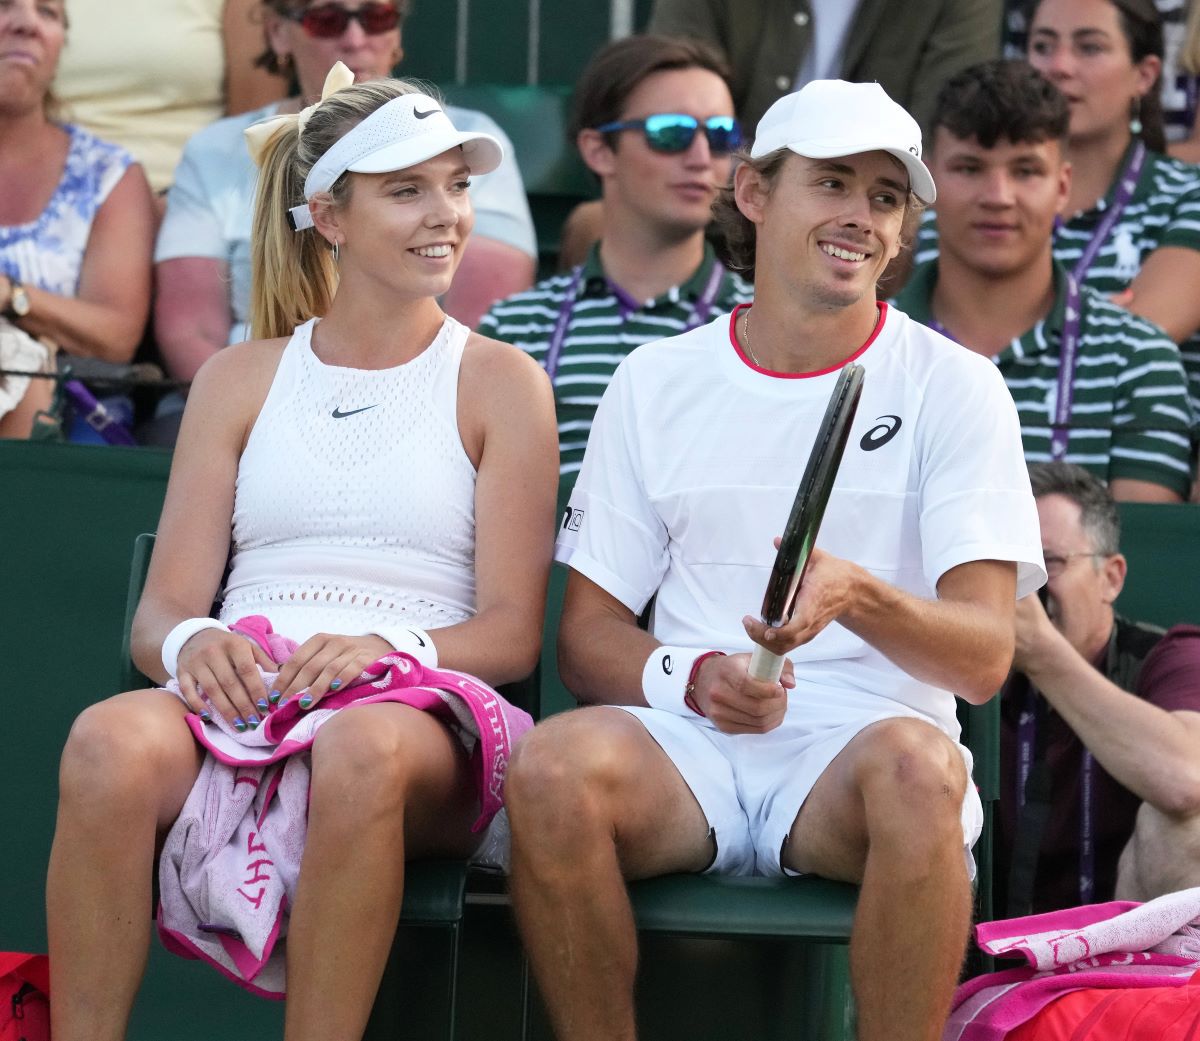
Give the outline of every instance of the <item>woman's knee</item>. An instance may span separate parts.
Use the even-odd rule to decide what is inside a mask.
[[[312,750],[312,780],[315,793],[330,794],[344,793],[353,795],[354,804],[360,807],[402,806],[407,796],[426,784],[427,775],[437,772],[441,759],[462,753],[454,739],[435,718],[414,709],[388,705],[375,707],[367,706],[339,713],[323,725],[317,733]]]
[[[189,789],[200,758],[195,742],[183,722],[183,707],[168,701],[157,702],[155,697],[170,697],[160,692],[145,691],[122,695],[91,705],[76,718],[68,734],[60,765],[60,799],[120,799],[126,808],[140,801],[154,802],[168,778],[179,778],[179,783]]]

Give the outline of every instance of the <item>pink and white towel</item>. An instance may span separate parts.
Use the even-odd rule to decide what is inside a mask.
[[[1028,965],[982,976],[959,986],[942,1041],[999,1041],[1062,994],[1085,988],[1130,988],[1186,985],[1200,967],[1200,887],[1166,895],[1144,904],[1116,901],[977,925],[976,938],[982,950],[995,955],[1021,954]]]
[[[270,713],[258,730],[239,733],[216,714],[208,726],[192,713],[186,719],[196,739],[208,752],[199,777],[166,841],[160,861],[159,935],[167,948],[183,956],[201,958],[249,990],[267,997],[282,998],[286,990],[281,940],[286,933],[286,913],[294,894],[306,833],[310,773],[307,753],[319,728],[339,711],[373,703],[397,702],[435,713],[459,736],[470,753],[482,807],[472,830],[484,830],[502,807],[504,778],[514,742],[533,724],[531,718],[481,681],[453,670],[427,668],[406,654],[396,653],[381,658],[344,689],[324,697],[312,710],[300,710],[297,697]],[[297,644],[273,631],[267,618],[251,615],[230,627],[259,644],[277,663],[287,660]],[[277,673],[262,672],[269,688]],[[167,688],[180,694],[174,680]]]
[[[1152,951],[1200,961],[1200,887],[1165,895],[1145,903],[1118,901],[1084,906],[1008,920],[978,924],[975,938],[985,952],[999,956],[1019,953],[1039,969],[1055,968],[1100,954]]]

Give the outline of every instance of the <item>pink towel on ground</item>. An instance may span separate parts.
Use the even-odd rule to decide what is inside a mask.
[[[999,1041],[1062,994],[1085,988],[1132,988],[1186,985],[1200,965],[1200,921],[1200,889],[1189,889],[1142,904],[1118,901],[976,925],[976,939],[983,950],[993,954],[1021,954],[1029,965],[977,977],[958,987],[942,1041]]]
[[[320,727],[341,710],[374,703],[397,702],[435,713],[462,739],[471,756],[482,808],[472,830],[481,831],[502,807],[504,779],[513,744],[532,724],[532,719],[479,680],[454,670],[428,669],[406,654],[394,653],[369,666],[356,681],[304,712],[295,699],[271,713],[257,730],[239,733],[218,716],[207,726],[193,713],[186,720],[198,742],[208,750],[200,775],[166,841],[160,861],[159,935],[167,948],[184,956],[202,958],[245,988],[264,996],[282,998],[286,989],[281,938],[286,934],[286,912],[294,893],[307,827],[309,766],[307,753]],[[273,632],[268,619],[250,615],[230,628],[257,642],[277,663],[287,659],[297,644]],[[262,672],[268,688],[276,673]],[[174,680],[167,688],[180,694]]]

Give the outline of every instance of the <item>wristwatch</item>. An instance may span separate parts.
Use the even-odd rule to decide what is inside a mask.
[[[3,316],[9,318],[22,318],[29,314],[31,307],[31,302],[27,291],[22,283],[15,279],[10,279],[10,286],[9,301],[3,312]]]

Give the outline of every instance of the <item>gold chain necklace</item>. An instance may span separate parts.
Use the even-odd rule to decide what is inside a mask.
[[[755,366],[761,369],[765,368],[757,358],[752,349],[750,341],[749,327],[750,307],[744,312],[743,329],[743,337],[746,350],[751,360],[754,362]]]

